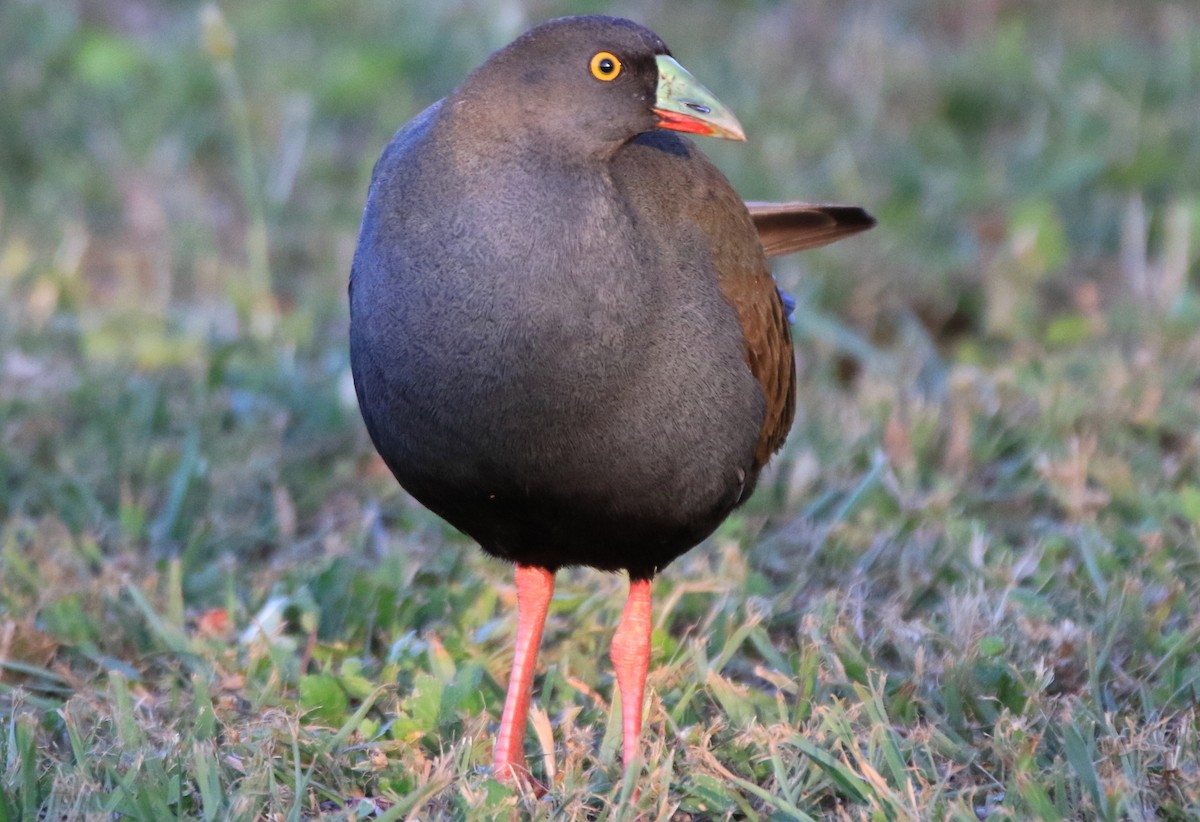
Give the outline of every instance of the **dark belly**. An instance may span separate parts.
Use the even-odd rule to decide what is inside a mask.
[[[551,568],[581,564],[607,570],[627,570],[635,577],[650,576],[706,537],[754,485],[753,453],[762,416],[762,399],[756,382],[746,373],[743,379],[670,379],[651,370],[642,377],[659,388],[654,392],[636,390],[602,401],[571,403],[557,389],[535,382],[485,397],[465,389],[454,395],[454,380],[407,381],[402,370],[375,368],[370,359],[353,358],[364,420],[377,448],[401,484],[418,501],[479,542],[487,553],[514,562]],[[514,397],[524,397],[523,409]]]
[[[488,554],[520,564],[541,566],[553,570],[566,566],[583,565],[611,571],[626,570],[635,578],[650,577],[709,535],[743,496],[741,483],[733,482],[706,507],[676,505],[666,497],[649,506],[643,498],[634,506],[620,489],[600,500],[544,491],[531,493],[512,484],[490,483],[484,486],[450,485],[414,474],[398,464],[392,468],[402,486],[421,503],[476,540]]]

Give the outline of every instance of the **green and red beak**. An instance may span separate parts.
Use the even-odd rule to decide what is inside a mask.
[[[659,127],[694,134],[741,141],[746,139],[741,125],[731,111],[674,59],[667,55],[660,55],[656,58],[659,74],[654,111],[660,117]]]

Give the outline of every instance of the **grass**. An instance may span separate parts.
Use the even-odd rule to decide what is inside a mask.
[[[582,569],[562,574],[550,611],[526,752],[552,792],[540,800],[493,781],[486,769],[511,655],[515,594],[508,572],[402,494],[369,448],[348,385],[343,288],[370,166],[390,132],[533,19],[601,5],[547,1],[527,13],[448,2],[422,10],[301,0],[225,7],[121,2],[0,5],[0,592],[0,819],[916,819],[1190,819],[1200,815],[1200,553],[1200,299],[1196,285],[1200,199],[1200,18],[1190,4],[998,3],[625,4],[611,9],[645,20],[747,123],[748,145],[704,145],[747,196],[860,201],[882,222],[870,235],[780,264],[777,277],[798,297],[800,419],[751,504],[656,580],[654,645],[640,794],[621,770],[607,645],[624,597],[623,579]]]

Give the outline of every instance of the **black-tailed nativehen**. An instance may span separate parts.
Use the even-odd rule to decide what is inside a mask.
[[[486,553],[515,564],[518,616],[514,662],[493,756],[499,778],[529,779],[522,745],[537,653],[557,569],[579,565],[629,573],[629,595],[610,647],[622,703],[623,755],[627,764],[637,756],[651,635],[650,581],[666,565],[701,541],[753,491],[760,470],[788,435],[795,405],[795,367],[786,306],[768,271],[767,257],[825,244],[873,226],[874,220],[858,207],[743,202],[723,176],[680,131],[742,141],[744,132],[732,113],[682,68],[656,34],[628,20],[588,15],[544,22],[492,55],[458,87],[400,129],[375,165],[350,279],[350,350],[354,381],[366,428],[383,459],[409,494],[477,541]]]

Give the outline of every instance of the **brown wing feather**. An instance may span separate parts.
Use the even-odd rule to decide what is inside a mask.
[[[764,251],[769,258],[822,246],[871,228],[876,224],[875,219],[863,209],[854,206],[822,205],[797,202],[776,203],[762,202],[747,202],[746,206],[750,213]]]
[[[762,275],[750,277],[723,277],[720,284],[723,292],[735,308],[742,326],[746,344],[746,361],[762,388],[765,399],[765,414],[755,454],[755,467],[761,467],[782,446],[790,430],[795,415],[795,364],[792,341],[785,308],[772,278],[763,266]]]
[[[722,238],[713,248],[719,287],[738,315],[745,343],[745,359],[753,375],[761,386],[765,401],[765,412],[754,460],[755,468],[761,467],[784,444],[795,415],[795,365],[792,339],[784,305],[759,244],[750,215],[728,184],[714,187],[715,206],[697,218],[699,223],[711,219],[715,223],[708,227],[709,236]]]

